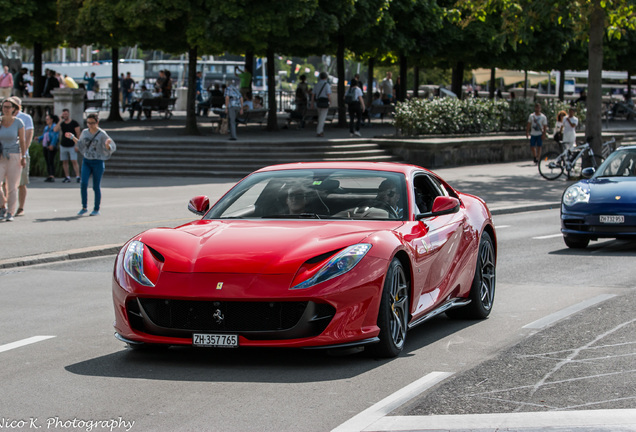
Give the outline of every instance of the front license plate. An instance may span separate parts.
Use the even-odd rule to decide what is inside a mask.
[[[216,347],[231,348],[235,348],[239,346],[238,341],[238,335],[228,334],[193,334],[193,345],[203,347]]]
[[[624,223],[624,216],[622,215],[601,215],[600,218],[600,223],[617,224]]]

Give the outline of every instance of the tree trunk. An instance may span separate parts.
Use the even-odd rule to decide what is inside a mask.
[[[44,86],[45,81],[42,72],[42,43],[37,41],[34,45],[34,63],[33,61],[34,68],[33,70],[34,74],[33,97],[41,97]]]
[[[274,53],[273,48],[269,47],[267,49],[267,77],[268,101],[269,109],[267,119],[267,131],[278,131],[277,109],[276,96],[276,86],[275,77],[276,73],[274,59]]]
[[[414,78],[413,97],[418,99],[419,95],[419,76],[420,70],[419,66],[415,66],[414,69]]]
[[[185,131],[187,135],[200,135],[198,128],[196,116],[196,86],[197,48],[195,47],[190,47],[188,51],[188,85],[186,111],[186,122]]]
[[[563,102],[565,99],[564,91],[565,77],[565,68],[566,67],[562,66],[559,71],[560,75],[559,87],[558,92],[558,99]]]
[[[588,88],[586,104],[587,105],[586,134],[595,154],[601,154],[602,142],[601,143],[602,123],[601,113],[602,101],[602,79],[603,57],[603,45],[605,12],[600,3],[602,0],[593,0],[592,3],[593,8],[591,13],[590,20],[589,48],[588,55]]]
[[[336,57],[338,81],[337,88],[338,123],[338,127],[344,128],[348,127],[346,115],[347,115],[346,108],[344,102],[345,88],[344,84],[345,80],[345,66],[344,62],[345,44],[345,38],[343,33],[339,33],[338,36],[337,55]]]
[[[112,51],[112,70],[111,101],[110,112],[107,121],[123,121],[119,109],[119,75],[118,71],[119,55],[119,49],[113,46]]]
[[[254,51],[252,50],[248,50],[245,54],[245,68],[252,76],[250,83],[250,91],[253,83],[255,70],[254,65]]]
[[[632,85],[631,78],[632,72],[628,70],[627,73],[627,95],[628,93],[630,100],[632,97]]]
[[[399,93],[400,94],[396,94],[396,97],[399,102],[404,102],[406,99],[407,90],[406,92],[407,77],[408,65],[408,57],[404,54],[400,56],[400,85],[398,89]]]
[[[368,61],[368,72],[367,91],[367,95],[366,106],[369,107],[371,106],[373,99],[373,87],[374,77],[373,79],[374,72],[374,68],[375,58],[371,57]]]
[[[462,89],[464,69],[464,63],[460,61],[455,64],[452,71],[452,78],[451,91],[456,94],[458,98],[462,99],[463,95],[462,94]]]
[[[528,71],[526,68],[524,71],[524,91],[523,96],[524,100],[527,100],[527,96],[528,78]]]
[[[495,98],[496,78],[496,68],[492,67],[494,68],[491,68],[490,82],[489,87],[489,96],[490,100]]]

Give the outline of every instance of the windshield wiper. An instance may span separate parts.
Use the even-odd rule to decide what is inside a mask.
[[[267,215],[261,217],[263,218],[274,218],[297,219],[322,219],[318,214],[314,213],[300,213],[302,214],[297,214],[293,215],[289,214],[281,214]],[[323,217],[325,216],[324,214]]]

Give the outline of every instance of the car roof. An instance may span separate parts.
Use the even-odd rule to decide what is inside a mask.
[[[344,161],[340,162],[301,162],[275,165],[262,168],[255,172],[264,172],[284,170],[305,169],[342,169],[365,170],[393,172],[398,173],[402,173],[407,176],[416,171],[429,171],[419,166],[401,163],[387,162],[349,162]]]

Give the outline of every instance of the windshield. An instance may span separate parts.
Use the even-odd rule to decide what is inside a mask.
[[[616,176],[625,177],[636,177],[636,149],[631,149],[629,150],[621,150],[613,152],[603,164],[599,168],[594,177],[612,177]]]
[[[404,220],[406,214],[405,207],[407,205],[405,180],[402,174],[381,171],[329,169],[298,169],[256,173],[243,180],[225,195],[206,215],[206,219],[243,218],[287,218],[398,220]]]

